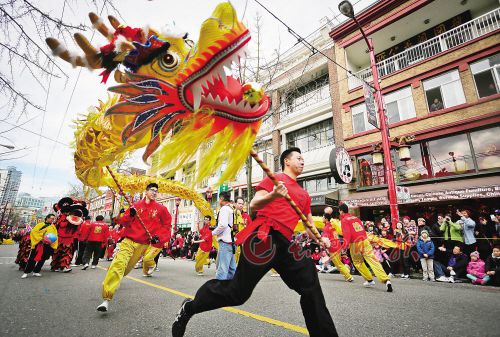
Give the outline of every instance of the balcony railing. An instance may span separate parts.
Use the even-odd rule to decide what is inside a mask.
[[[321,87],[302,96],[297,97],[289,104],[285,103],[284,102],[280,108],[280,120],[292,118],[297,116],[303,113],[308,111],[316,106],[320,103],[330,99],[330,94],[329,85],[325,85]]]
[[[407,68],[418,62],[428,59],[445,51],[463,44],[494,31],[500,28],[500,8],[496,9],[481,16],[444,33],[408,49],[382,61],[377,64],[379,75],[381,77],[391,74],[405,68]],[[368,82],[372,81],[372,75],[369,67],[354,74],[358,77],[349,76],[349,89],[353,89],[362,85],[362,81],[357,78],[360,78]]]

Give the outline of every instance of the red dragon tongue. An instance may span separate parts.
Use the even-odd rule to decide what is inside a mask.
[[[214,82],[209,88],[206,92],[211,92],[222,98],[227,98],[231,101],[236,100],[238,103],[242,98],[242,87],[240,82],[236,79],[230,76],[226,76],[226,85],[222,80],[218,79],[214,80]]]

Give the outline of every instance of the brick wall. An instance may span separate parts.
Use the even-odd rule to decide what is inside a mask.
[[[479,100],[476,91],[473,77],[467,62],[461,62],[465,58],[470,57],[489,48],[493,48],[500,43],[500,38],[497,34],[467,45],[460,49],[448,53],[383,79],[381,85],[383,89],[390,86],[397,87],[398,83],[410,80],[416,113],[416,117],[424,119],[391,128],[391,137],[410,133],[420,130],[465,119],[479,115],[499,111],[499,104],[497,100],[477,104]],[[423,85],[420,79],[411,80],[429,72],[453,64],[457,66],[453,69],[459,69],[462,84],[467,104],[475,104],[475,105],[427,118],[432,115],[428,110]],[[341,104],[345,104],[362,97],[362,89],[348,93],[347,80],[345,79],[338,83]],[[349,148],[373,142],[380,141],[380,133],[364,135],[353,139],[346,140],[345,147]],[[342,130],[344,138],[349,138],[353,136],[351,111],[341,109],[342,121]],[[345,52],[341,47],[335,46],[336,61],[345,65]],[[338,68],[338,76],[342,79],[346,77],[346,72]]]

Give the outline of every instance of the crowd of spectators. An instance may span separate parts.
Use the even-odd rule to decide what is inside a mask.
[[[376,242],[372,243],[375,254],[388,274],[392,277],[398,276],[405,279],[421,274],[424,281],[457,282],[466,282],[470,281],[474,284],[500,286],[499,268],[500,262],[500,210],[489,213],[483,209],[474,216],[472,211],[467,209],[456,209],[453,214],[447,212],[434,214],[434,218],[426,219],[422,217],[414,219],[408,216],[404,216],[394,230],[386,217],[376,222],[364,221],[365,230],[377,237],[401,244],[404,249],[396,248],[389,248]],[[301,246],[309,249],[310,253],[320,272],[332,272],[336,269],[330,265],[325,266],[323,262],[328,260],[313,241],[305,239]],[[348,263],[348,251],[342,253]],[[298,236],[296,240],[302,241],[302,236]],[[352,269],[352,264],[347,263],[348,267]]]

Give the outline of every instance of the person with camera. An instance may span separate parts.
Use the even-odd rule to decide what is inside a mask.
[[[453,247],[458,246],[462,247],[463,244],[462,229],[461,225],[452,221],[450,215],[446,214],[442,223],[440,227],[440,231],[444,234],[444,241],[446,250],[449,251],[453,250]],[[439,222],[439,216],[438,219]]]
[[[459,220],[463,227],[464,245],[464,252],[467,256],[471,254],[476,248],[476,240],[474,230],[476,226],[475,221],[470,218],[471,212],[468,210],[457,210],[456,213],[460,218]]]
[[[104,312],[108,311],[109,303],[112,299],[121,282],[122,278],[130,272],[143,255],[143,271],[145,275],[151,274],[154,270],[154,258],[161,250],[164,243],[170,239],[171,225],[172,218],[166,207],[156,202],[158,191],[158,185],[155,183],[151,183],[146,186],[145,198],[135,203],[128,209],[124,212],[123,216],[117,219],[116,222],[124,226],[123,239],[121,242],[119,251],[116,255],[108,269],[102,288],[102,297],[104,301],[97,307],[98,311]]]
[[[216,271],[215,278],[218,280],[228,280],[232,279],[235,273],[236,269],[235,253],[236,249],[234,242],[233,230],[234,222],[234,211],[230,204],[230,195],[226,191],[219,194],[220,205],[221,207],[218,213],[216,222],[217,224],[216,228],[212,231],[212,235],[216,236],[219,245],[217,262],[216,263]]]

